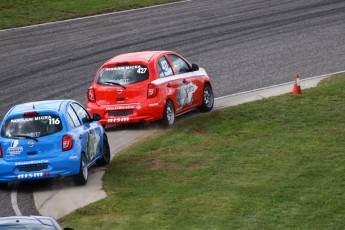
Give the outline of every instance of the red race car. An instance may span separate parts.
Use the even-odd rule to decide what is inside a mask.
[[[202,111],[206,112],[212,110],[214,103],[214,97],[209,77],[204,69],[200,68],[195,64],[191,64],[179,54],[169,51],[146,51],[119,55],[112,58],[103,64],[96,74],[93,84],[88,91],[88,95],[87,109],[92,114],[97,113],[101,115],[101,125],[114,124],[122,124],[142,122],[149,122],[160,120],[163,126],[168,127],[174,125],[175,117],[193,109],[198,108]]]

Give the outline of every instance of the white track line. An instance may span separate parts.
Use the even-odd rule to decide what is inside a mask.
[[[295,81],[290,81],[292,82],[288,82],[279,84],[266,87],[256,89],[242,92],[236,93],[235,94],[227,95],[215,98],[215,100],[221,99],[229,97],[231,97],[244,94],[253,92],[263,90],[268,89],[285,85],[293,83]],[[301,79],[301,83],[303,81],[310,80],[318,78],[322,78],[324,77],[333,75],[338,74],[345,73],[345,70],[337,72],[335,72],[327,74],[316,76],[304,79]]]
[[[14,188],[11,193],[11,199],[12,207],[14,211],[16,216],[21,216],[22,214],[19,208],[17,198],[17,188]]]

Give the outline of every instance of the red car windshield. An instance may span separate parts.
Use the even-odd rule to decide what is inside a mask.
[[[111,86],[116,86],[121,85],[123,86],[132,84],[147,80],[149,78],[149,74],[148,69],[146,66],[142,65],[131,65],[127,66],[122,66],[110,67],[102,69],[99,73],[97,80],[97,84]]]

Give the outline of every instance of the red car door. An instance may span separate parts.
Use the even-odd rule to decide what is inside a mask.
[[[197,71],[192,71],[189,63],[188,63],[181,57],[176,54],[170,53],[168,56],[170,62],[175,72],[175,77],[177,81],[178,85],[177,90],[177,96],[176,94],[178,104],[182,112],[189,110],[198,106],[202,103],[202,96],[203,84],[201,74]]]
[[[164,55],[159,58],[158,63],[158,69],[159,79],[155,81],[159,84],[159,87],[161,92],[165,92],[165,97],[171,99],[173,102],[175,110],[175,114],[179,114],[187,110],[188,110],[189,106],[185,106],[186,104],[186,99],[187,95],[185,90],[184,89],[184,79],[175,73],[171,65],[166,56],[165,57]]]

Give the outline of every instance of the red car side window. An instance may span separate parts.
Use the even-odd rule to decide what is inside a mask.
[[[171,67],[167,60],[163,55],[159,60],[158,63],[159,76],[162,78],[163,77],[165,77],[173,75],[173,72]]]
[[[169,54],[168,56],[170,59],[173,65],[178,73],[179,74],[185,73],[190,71],[190,67],[189,66],[184,60],[177,56],[172,54]]]

